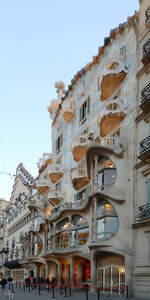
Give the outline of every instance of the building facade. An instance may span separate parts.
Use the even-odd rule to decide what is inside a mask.
[[[63,82],[57,82],[55,85],[57,93],[57,100],[52,100],[49,110],[52,121],[52,153],[43,155],[39,162],[39,174],[35,181],[37,192],[29,201],[29,208],[34,216],[33,226],[24,245],[30,245],[28,252],[23,255],[32,267],[34,276],[57,278],[58,283],[70,283],[76,286],[87,283],[94,287],[99,286],[109,293],[123,294],[127,285],[130,293],[132,295],[134,278],[133,273],[134,266],[133,223],[133,205],[134,160],[135,150],[134,146],[136,107],[136,80],[137,66],[136,62],[137,42],[136,30],[137,24],[137,13],[125,23],[111,31],[109,37],[105,38],[103,47],[99,47],[99,52],[88,65],[76,74],[67,90]]]

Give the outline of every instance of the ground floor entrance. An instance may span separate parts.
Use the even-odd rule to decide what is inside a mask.
[[[105,253],[97,257],[97,286],[101,288],[103,293],[116,294],[120,294],[118,295],[124,294],[125,290],[125,262],[123,257],[119,255]]]

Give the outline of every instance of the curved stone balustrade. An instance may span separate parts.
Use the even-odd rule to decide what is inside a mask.
[[[84,210],[87,206],[89,201],[90,193],[89,195],[88,193],[87,198],[77,201],[71,201],[62,203],[59,205],[53,208],[49,217],[49,220],[52,221],[53,221],[59,217],[63,212],[68,211],[79,211]]]
[[[94,137],[91,137],[87,134],[82,134],[84,135],[77,136],[73,141],[71,145],[71,148],[74,159],[77,162],[79,162],[86,154],[87,147],[89,143],[90,143],[93,138]]]
[[[52,154],[50,153],[43,153],[43,157],[39,159],[39,162],[37,164],[39,171],[40,174],[43,172],[52,161]]]
[[[52,163],[54,164],[50,164],[47,168],[47,171],[48,175],[51,180],[53,184],[57,183],[62,177],[64,173],[64,172],[61,165],[59,164],[58,164]]]
[[[53,190],[51,190],[48,194],[48,199],[51,205],[55,206],[59,204],[62,200],[63,199],[63,195],[61,191]]]
[[[90,180],[87,173],[87,169],[85,165],[84,167],[80,167],[71,169],[70,174],[72,182],[73,185],[76,190],[78,190],[85,186],[86,185],[90,182]]]

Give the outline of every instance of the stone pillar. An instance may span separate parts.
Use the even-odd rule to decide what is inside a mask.
[[[93,197],[93,209],[92,224],[92,234],[91,239],[94,243],[97,239],[97,198],[95,197]]]
[[[49,264],[47,260],[46,262],[46,278],[50,277],[49,276]]]
[[[56,228],[56,224],[53,224],[53,229],[54,227],[53,232],[53,248],[55,248],[55,242]]]
[[[131,257],[126,257],[125,260],[125,284],[126,288],[128,285],[128,293],[129,297],[132,297],[133,295],[133,278],[132,274],[133,270],[133,266]]]
[[[70,255],[70,284],[73,285],[74,285],[74,260]]]
[[[96,257],[95,259],[94,255],[92,255],[91,260],[91,284],[93,288],[96,287],[96,281],[97,275],[96,277],[97,271],[96,266],[97,268],[96,263]]]
[[[98,189],[98,156],[95,157],[95,161],[94,176],[94,193],[96,193]]]
[[[57,277],[58,281],[58,285],[62,283],[61,280],[62,280],[61,276],[62,270],[62,266],[61,262],[58,262],[58,279]]]
[[[31,232],[31,239],[30,252],[31,257],[33,254],[33,232]]]

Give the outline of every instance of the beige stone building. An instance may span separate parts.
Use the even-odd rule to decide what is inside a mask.
[[[4,252],[8,250],[4,248],[4,236],[5,232],[6,216],[6,210],[5,212],[7,205],[8,207],[9,202],[4,199],[0,199],[0,280],[3,276],[3,268],[4,256]]]
[[[22,246],[22,235],[26,236],[31,226],[32,218],[30,210],[28,208],[28,200],[30,196],[31,198],[32,192],[32,186],[34,179],[24,167],[22,163],[16,168],[16,175],[14,181],[13,189],[11,194],[10,203],[6,210],[7,221],[5,226],[4,247],[4,254],[4,270],[3,275],[6,277],[10,275],[15,279],[24,279],[28,274],[28,268],[24,265],[23,265],[21,260],[23,251]]]
[[[52,121],[52,153],[43,155],[39,162],[39,174],[35,181],[37,192],[31,199],[29,205],[34,221],[24,245],[29,245],[28,252],[24,251],[24,260],[29,263],[35,276],[46,277],[56,277],[59,283],[70,283],[76,286],[87,283],[93,287],[100,286],[104,292],[124,294],[126,285],[129,289],[129,294],[133,293],[134,246],[133,241],[133,197],[134,189],[133,185],[134,179],[133,175],[135,150],[134,145],[136,109],[136,66],[137,39],[136,35],[137,23],[137,13],[125,23],[111,31],[109,37],[105,38],[103,46],[99,48],[98,56],[93,57],[93,61],[75,75],[67,91],[63,82],[56,82],[57,99],[52,101],[49,110]]]

